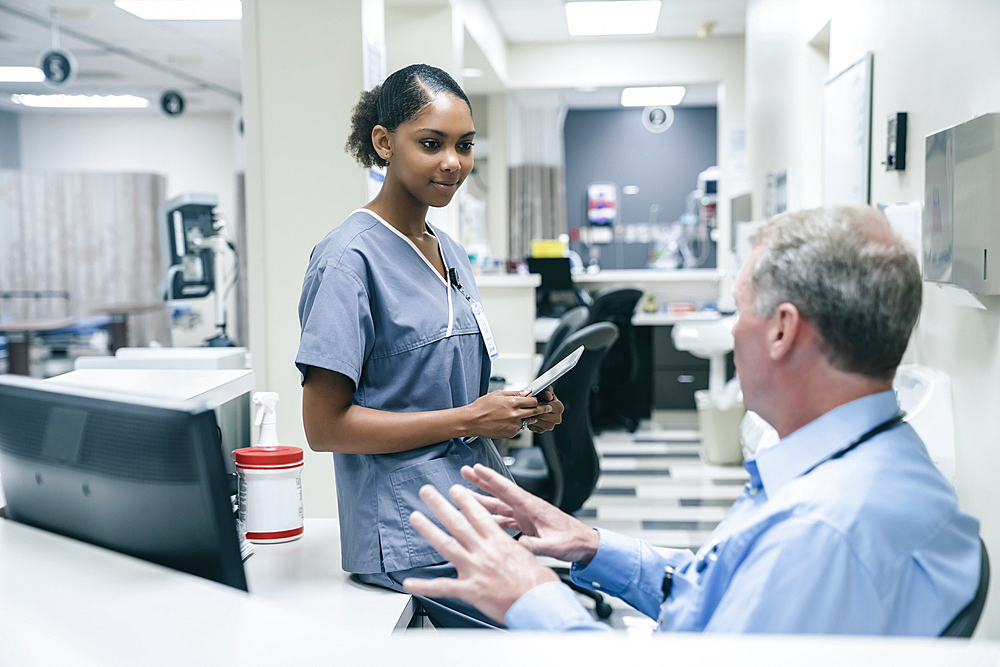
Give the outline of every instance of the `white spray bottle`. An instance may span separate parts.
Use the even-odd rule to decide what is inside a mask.
[[[279,394],[274,392],[255,392],[252,397],[252,402],[257,408],[254,424],[259,427],[258,439],[256,446],[279,446],[276,428],[276,406],[279,400]]]
[[[255,392],[251,400],[256,408],[254,423],[260,428],[256,446],[234,450],[232,457],[239,477],[239,497],[240,519],[247,541],[258,543],[284,542],[299,538],[303,534],[304,520],[301,486],[301,473],[304,461],[302,448],[281,446],[277,438],[275,409],[280,396],[273,392]]]

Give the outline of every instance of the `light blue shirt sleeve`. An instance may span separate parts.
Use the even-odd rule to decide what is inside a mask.
[[[597,621],[583,608],[572,589],[560,582],[548,582],[532,589],[516,601],[507,611],[504,621],[508,628],[519,630],[533,630],[558,632],[583,630],[590,631],[611,629],[605,624]]]
[[[571,575],[575,583],[619,597],[652,618],[657,618],[662,600],[662,583],[666,565],[677,567],[691,560],[692,554],[685,550],[656,549],[644,542],[598,528],[600,544],[597,554],[586,567],[573,564]],[[593,619],[580,603],[571,589],[562,584],[553,582],[534,588],[512,605],[505,618],[505,624],[512,629],[529,629],[553,631],[574,630],[606,630],[609,626]]]
[[[693,557],[691,551],[655,548],[643,541],[598,528],[600,536],[600,545],[596,555],[586,567],[573,564],[571,575],[574,582],[580,585],[609,593],[627,602],[635,608],[653,619],[658,617],[663,598],[663,582],[666,566],[679,568]]]

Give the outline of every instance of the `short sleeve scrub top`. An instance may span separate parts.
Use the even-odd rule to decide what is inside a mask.
[[[295,362],[303,376],[307,365],[342,373],[355,383],[354,404],[373,409],[394,412],[432,411],[469,405],[487,391],[491,362],[470,301],[436,271],[411,241],[371,211],[358,209],[313,248],[299,304],[301,339]],[[459,476],[461,466],[482,463],[510,477],[492,441],[486,438],[457,438],[403,452],[373,455],[334,453],[334,458],[344,570],[360,574],[399,571],[439,563],[444,559],[409,525],[410,512],[419,509],[433,518],[417,495],[419,488],[428,482],[444,493],[455,483],[473,488]],[[438,239],[446,269],[455,268],[464,291],[476,302],[480,299],[465,250],[446,234],[427,225]]]

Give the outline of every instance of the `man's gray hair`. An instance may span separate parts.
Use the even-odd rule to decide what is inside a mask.
[[[837,369],[880,379],[891,379],[904,353],[920,312],[922,283],[918,263],[913,251],[892,229],[882,213],[865,204],[799,211],[776,216],[759,229],[751,240],[753,247],[766,240],[766,246],[750,269],[757,316],[769,318],[781,303],[792,303],[805,319],[815,324],[822,336],[828,358]]]

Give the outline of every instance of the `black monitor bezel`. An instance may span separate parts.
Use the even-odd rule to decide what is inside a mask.
[[[163,558],[132,552],[108,541],[97,534],[87,533],[55,516],[40,517],[29,508],[18,506],[23,501],[5,488],[7,499],[6,518],[199,576],[245,591],[248,587],[242,559],[214,410],[214,406],[207,404],[192,407],[184,404],[139,396],[121,396],[98,390],[51,384],[33,379],[8,376],[0,378],[0,403],[9,395],[76,410],[115,412],[140,418],[183,420],[193,443],[194,463],[198,472],[197,484],[202,496],[206,516],[212,525],[206,527],[216,541],[218,562],[212,564],[212,576]],[[41,456],[24,456],[0,450],[0,481],[4,478],[4,468],[10,466],[34,466],[41,470],[62,469],[80,473],[85,476],[100,477],[102,482],[124,479],[108,473],[82,469],[74,462],[52,460]],[[148,516],[149,521],[171,521],[170,516],[154,517]]]

